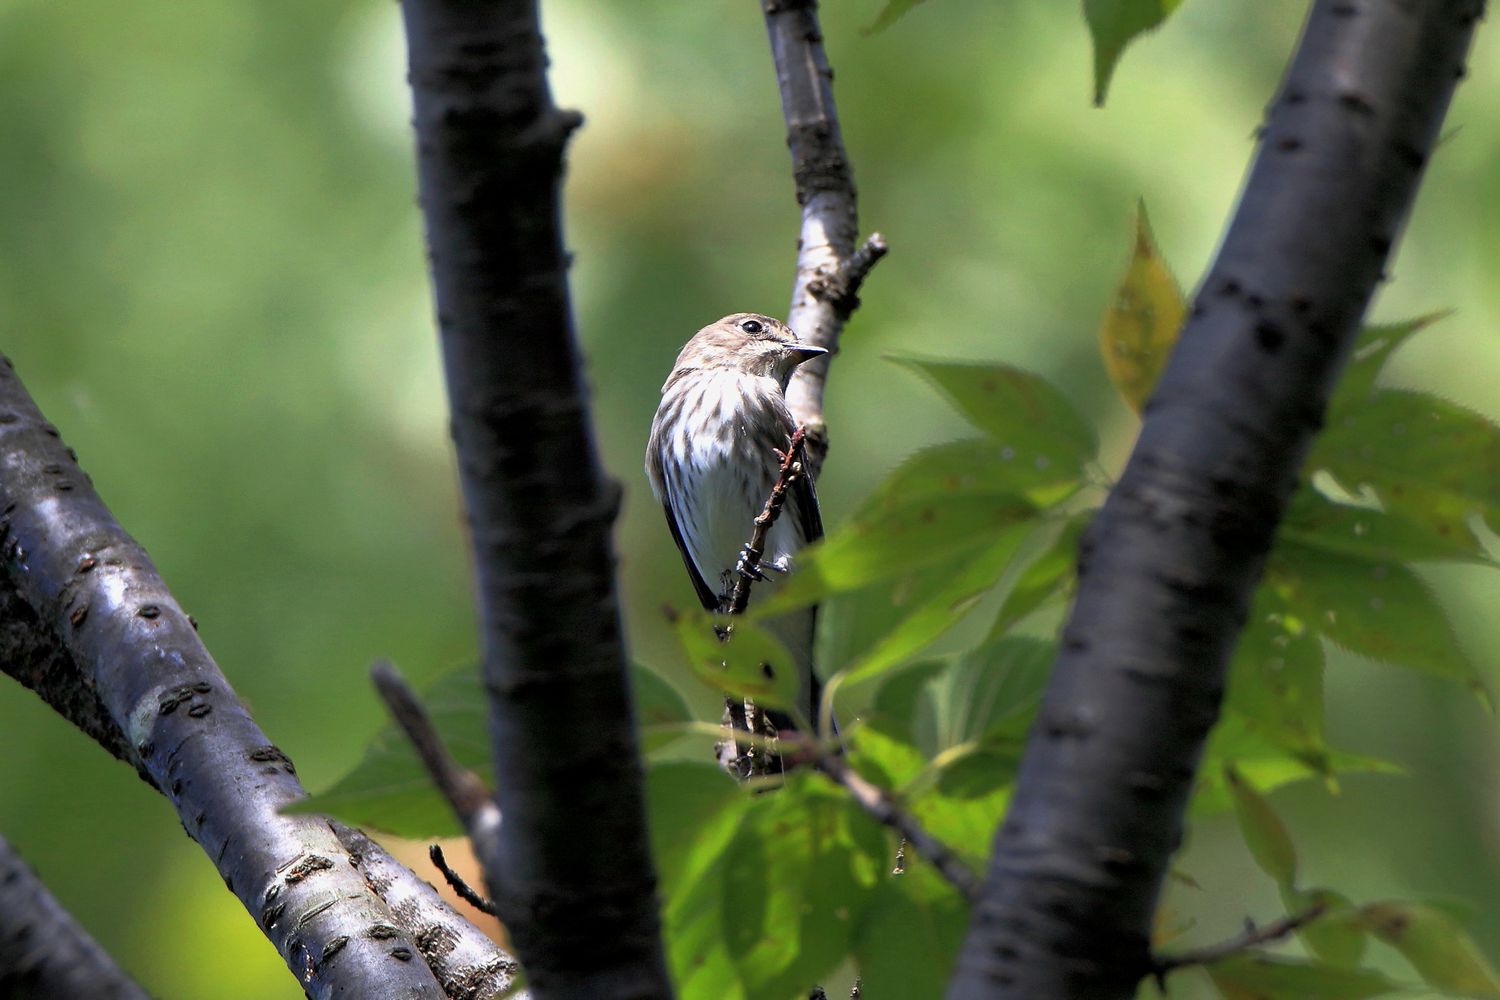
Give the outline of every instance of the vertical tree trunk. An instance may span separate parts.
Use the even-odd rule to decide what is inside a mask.
[[[535,0],[404,0],[420,183],[460,479],[473,549],[497,801],[504,819],[497,836],[476,842],[492,895],[536,998],[670,997],[662,949],[625,655],[613,578],[612,528],[620,490],[603,477],[592,436],[568,296],[559,202],[563,148],[579,117],[552,105]]]
[[[1059,657],[1025,752],[1014,797],[993,847],[988,874],[948,994],[949,1000],[1129,998],[1149,966],[1148,934],[1168,860],[1181,840],[1183,815],[1205,738],[1219,711],[1226,668],[1275,531],[1339,370],[1416,192],[1484,6],[1481,0],[1316,0],[1266,127],[1237,211],[1154,395],[1126,470],[1081,544],[1078,597],[1062,636]]]

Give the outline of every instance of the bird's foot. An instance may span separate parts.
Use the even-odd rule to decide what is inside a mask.
[[[759,553],[752,552],[749,543],[740,552],[736,565],[735,571],[746,580],[755,581],[763,581],[767,578],[762,570]],[[763,564],[769,566],[772,564]]]

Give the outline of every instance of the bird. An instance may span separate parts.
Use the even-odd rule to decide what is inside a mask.
[[[721,609],[733,584],[756,517],[761,513],[779,472],[778,450],[786,450],[796,424],[783,395],[798,365],[828,353],[824,348],[802,343],[788,325],[759,313],[733,313],[701,329],[684,345],[664,385],[652,424],[645,459],[646,473],[702,606],[711,611]],[[791,570],[797,552],[824,535],[814,482],[804,463],[804,471],[792,480],[784,510],[768,531],[761,567],[770,570],[751,592],[752,602],[774,590]],[[816,719],[819,693],[812,663],[816,608],[807,608],[768,620],[767,626],[787,647],[799,676],[798,708],[805,719]],[[774,728],[789,728],[790,718],[771,712]]]

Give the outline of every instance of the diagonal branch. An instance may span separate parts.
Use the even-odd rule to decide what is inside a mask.
[[[979,880],[971,868],[944,842],[931,834],[887,792],[870,782],[850,767],[840,755],[824,751],[809,739],[803,745],[812,749],[818,769],[848,792],[856,803],[873,819],[899,833],[918,855],[928,861],[967,900],[973,902],[979,895]]]
[[[336,823],[329,824],[351,855],[351,860],[372,890],[390,907],[400,927],[410,934],[451,1000],[526,1000],[527,994],[509,994],[517,976],[518,963],[498,947],[481,931],[457,913],[431,885],[397,862],[362,832]]]
[[[0,836],[0,997],[88,997],[97,1000],[149,1000],[146,992],[130,978],[64,908],[4,838]]]
[[[728,595],[720,597],[722,612],[733,615],[742,614],[747,608],[752,582],[761,575],[760,565],[769,531],[781,514],[785,504],[788,490],[797,477],[804,474],[805,450],[805,428],[799,426],[792,432],[786,452],[777,452],[780,462],[777,475],[762,511],[754,520],[750,539],[745,548],[741,564],[738,568]]]
[[[672,991],[665,969],[627,667],[614,581],[611,533],[620,491],[603,477],[591,431],[567,288],[559,193],[564,146],[580,117],[555,107],[549,91],[536,0],[405,0],[403,6],[414,106],[418,174],[460,481],[472,545],[496,798],[505,823],[475,841],[490,887],[534,994],[540,998],[596,996],[669,997]]]
[[[1151,967],[1148,933],[1170,857],[1182,838],[1183,815],[1205,739],[1219,711],[1228,662],[1277,527],[1335,379],[1416,193],[1484,6],[1482,0],[1315,0],[1227,233],[1156,389],[1128,465],[1080,546],[1078,591],[1052,676],[1027,744],[1009,811],[994,841],[989,870],[948,994],[950,1000],[1127,998]]]
[[[816,0],[760,0],[776,70],[801,217],[796,272],[787,323],[803,341],[826,349],[831,353],[798,366],[788,389],[787,401],[796,423],[807,428],[810,467],[814,475],[820,470],[829,446],[822,405],[830,357],[837,352],[841,331],[858,304],[857,294],[869,270],[888,250],[882,237],[875,233],[858,247],[857,201],[852,169],[844,149],[832,92],[832,72],[823,47]]]
[[[378,692],[392,716],[415,749],[426,772],[475,844],[494,848],[493,838],[501,826],[500,812],[478,776],[452,758],[424,707],[394,666],[387,661],[381,660],[372,665],[371,674]],[[486,914],[497,915],[497,907],[477,894],[447,864],[440,846],[432,844],[429,851],[430,858],[454,890],[466,901]],[[504,870],[498,868],[486,874],[493,885],[503,883]]]
[[[188,835],[197,841],[282,956],[309,996],[374,995],[395,985],[413,997],[442,997],[441,989],[424,963],[411,961],[415,944],[394,925],[390,911],[349,865],[342,845],[319,817],[280,815],[279,808],[305,795],[290,761],[255,725],[141,548],[114,519],[5,360],[0,368],[0,555],[5,583],[32,609],[37,625],[26,637],[31,661],[4,660],[4,668],[44,691],[48,701],[133,765],[172,802]],[[4,637],[14,640],[19,632],[12,623]]]
[[[392,663],[378,659],[372,666],[370,673],[377,691],[392,717],[412,744],[429,776],[466,829],[478,822],[499,823],[498,815],[484,819],[480,815],[496,808],[478,776],[460,765],[449,754],[425,709]]]
[[[1322,915],[1326,909],[1325,903],[1318,903],[1296,914],[1289,914],[1259,928],[1248,922],[1244,931],[1232,938],[1203,947],[1173,954],[1159,956],[1154,959],[1152,971],[1165,994],[1165,976],[1181,968],[1211,964],[1232,957],[1260,946],[1283,940]]]

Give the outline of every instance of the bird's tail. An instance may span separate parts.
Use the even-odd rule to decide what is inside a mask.
[[[821,701],[821,685],[814,668],[814,650],[817,607],[809,607],[767,620],[765,627],[788,648],[798,679],[797,710],[817,731]],[[769,716],[778,729],[797,729],[789,713],[771,712]]]

